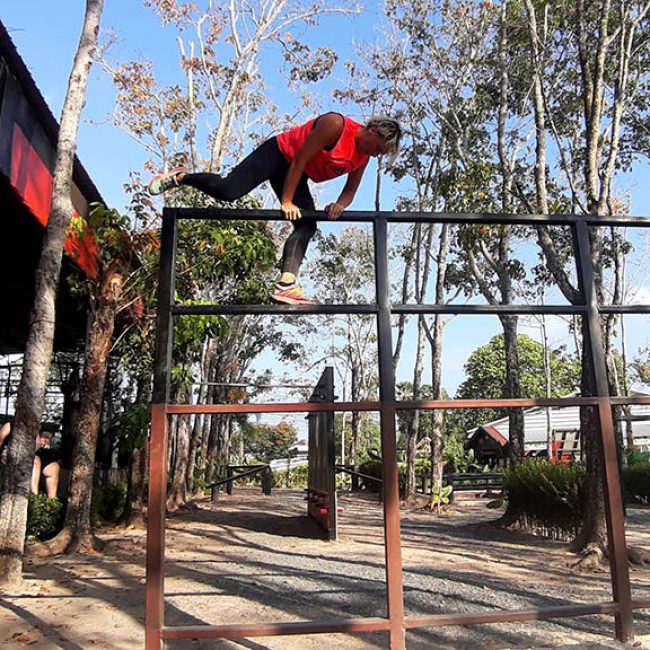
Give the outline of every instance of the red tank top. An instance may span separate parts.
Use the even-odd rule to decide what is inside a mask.
[[[322,182],[351,172],[361,167],[367,163],[369,157],[357,151],[354,141],[354,134],[362,125],[347,117],[344,117],[344,126],[342,134],[332,150],[323,150],[316,154],[306,165],[304,171],[309,178],[316,182]],[[313,129],[315,118],[300,126],[296,127],[277,136],[278,147],[286,159],[290,161],[295,157],[296,153]]]

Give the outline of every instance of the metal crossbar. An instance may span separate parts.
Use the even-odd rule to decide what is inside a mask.
[[[650,305],[597,305],[589,228],[606,226],[650,228],[650,218],[567,215],[535,215],[366,212],[346,212],[338,221],[372,223],[374,236],[376,300],[375,304],[295,306],[271,305],[185,305],[174,302],[174,271],[178,219],[232,220],[280,220],[278,211],[166,208],[163,212],[158,300],[158,317],[152,412],[147,553],[146,650],[159,650],[163,639],[232,638],[292,634],[387,631],[391,650],[403,650],[407,628],[533,620],[603,613],[615,615],[615,637],[623,642],[633,638],[632,610],[650,606],[650,601],[632,600],[624,528],[623,508],[614,434],[613,405],[650,404],[650,397],[609,397],[602,337],[598,320],[601,314],[650,314]],[[237,625],[167,627],[164,623],[165,499],[167,472],[167,434],[171,414],[317,412],[370,411],[379,413],[382,443],[384,528],[387,594],[387,617],[375,618]],[[396,412],[403,410],[437,410],[575,405],[596,407],[598,415],[613,601],[605,603],[577,604],[549,608],[411,617],[404,616],[396,437]],[[242,314],[341,314],[373,314],[377,320],[379,371],[379,401],[346,403],[169,405],[169,374],[172,360],[173,320],[176,315]],[[594,370],[595,396],[554,399],[529,399],[396,401],[390,320],[393,314],[432,314],[436,313],[477,315],[490,314],[577,314],[587,319],[589,351]],[[582,302],[577,305],[391,305],[389,295],[387,223],[416,223],[499,224],[542,226],[563,226],[569,229],[574,243],[577,276]],[[322,213],[305,212],[303,216],[322,219]]]

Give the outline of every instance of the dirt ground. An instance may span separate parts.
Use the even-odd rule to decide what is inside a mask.
[[[340,539],[334,542],[321,541],[317,527],[307,518],[303,491],[277,490],[268,498],[252,487],[221,498],[216,506],[201,500],[197,508],[175,513],[168,518],[165,615],[166,625],[322,620],[386,615],[382,510],[374,496],[341,496]],[[562,544],[502,531],[491,524],[501,514],[480,503],[458,503],[440,518],[418,508],[403,508],[401,524],[406,616],[505,609],[525,609],[570,603],[608,601],[611,597],[608,571],[580,575],[570,568],[574,558]],[[27,560],[27,587],[21,592],[0,595],[0,648],[32,648],[36,650],[102,648],[120,650],[142,649],[144,640],[145,534],[106,528],[99,535],[108,544],[102,553]],[[614,620],[606,615],[548,621],[408,630],[407,649],[488,650],[558,648],[574,650],[623,648],[613,640]],[[342,634],[252,638],[235,641],[170,641],[165,647],[269,650],[338,649],[367,650],[389,647],[385,633],[356,635]],[[631,509],[627,521],[628,542],[650,551],[650,510]],[[650,568],[631,567],[634,598],[650,599]],[[650,613],[645,610],[635,612],[636,644],[650,649]]]

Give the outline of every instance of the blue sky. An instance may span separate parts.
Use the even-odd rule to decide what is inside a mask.
[[[53,2],[30,0],[23,2],[5,2],[0,7],[0,17],[55,116],[59,118],[71,65],[76,49],[83,16],[84,2]],[[146,157],[142,149],[127,136],[107,123],[107,117],[113,110],[114,90],[107,76],[95,65],[91,71],[87,96],[78,138],[78,155],[107,202],[118,209],[126,207],[121,185],[128,180],[128,171],[141,169]],[[155,61],[157,74],[164,82],[182,82],[178,66],[178,52],[174,32],[169,28],[163,28],[156,14],[137,0],[125,2],[106,2],[101,22],[102,30],[114,29],[118,39],[110,51],[110,59],[125,61],[135,58],[147,58]],[[331,33],[337,33],[337,43],[351,43],[369,36],[372,22],[367,14],[362,19],[342,16],[324,17],[312,45],[331,45]],[[291,110],[298,100],[286,92],[286,81],[273,72],[277,67],[277,60],[267,58],[268,82],[271,97],[282,110]],[[313,89],[327,97],[328,86]],[[338,190],[336,181],[327,191],[332,195]],[[358,209],[371,209],[373,205],[358,203]],[[372,174],[368,172],[366,189],[370,187]],[[372,3],[371,17],[376,9]]]
[[[0,17],[57,119],[59,115],[83,17],[84,2],[25,1],[4,2],[0,7]],[[142,169],[146,156],[142,149],[126,135],[109,124],[106,116],[112,112],[114,95],[112,85],[106,75],[96,65],[92,70],[78,141],[78,155],[109,205],[123,210],[126,201],[122,188],[130,170]],[[111,51],[112,58],[125,60],[145,56],[156,61],[158,72],[171,80],[178,79],[177,48],[172,31],[162,29],[156,15],[137,0],[106,2],[101,29],[114,29],[119,40]],[[489,340],[499,328],[495,318],[458,319],[448,329],[443,384],[452,393],[463,377],[462,366],[469,353]],[[320,28],[310,32],[310,45],[333,45],[332,36],[336,35],[336,48],[342,61],[352,51],[353,43],[378,37],[375,30],[378,3],[371,3],[363,16],[324,18]],[[639,215],[650,215],[650,186],[647,182],[647,166],[640,164],[628,180],[632,198],[632,213]],[[286,83],[276,73],[277,61],[270,58],[266,61],[270,96],[282,110],[298,100],[286,92]],[[374,170],[369,169],[353,208],[362,210],[373,209],[372,191]],[[629,329],[630,342],[635,348],[649,344],[647,321],[637,321]],[[337,181],[330,184],[322,201],[334,198],[342,182]],[[315,89],[322,95],[324,109],[328,107],[328,84]],[[391,209],[390,186],[387,182],[383,208]],[[403,379],[410,375],[408,356],[404,363]]]

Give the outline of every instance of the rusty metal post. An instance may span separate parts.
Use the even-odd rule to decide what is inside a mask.
[[[380,416],[382,449],[384,528],[387,586],[387,607],[390,624],[390,650],[403,650],[405,646],[405,620],[403,596],[403,580],[401,551],[399,486],[396,441],[395,409],[393,405],[395,398],[395,377],[392,353],[391,317],[388,273],[387,220],[376,215],[374,222],[375,270],[376,294],[378,308],[377,321],[379,367]]]
[[[593,365],[596,391],[598,399],[599,443],[602,464],[606,522],[607,526],[610,569],[612,580],[613,599],[620,605],[620,611],[615,615],[616,638],[623,642],[631,640],[634,634],[632,601],[625,533],[624,511],[616,447],[614,424],[607,377],[607,373],[593,267],[591,259],[591,246],[588,226],[583,222],[578,221],[575,226],[578,276],[586,307],[586,313],[584,317],[588,319],[589,345]]]
[[[164,573],[166,494],[167,472],[167,442],[168,420],[164,404],[153,404],[152,409],[149,481],[147,517],[146,593],[146,635],[145,644],[146,650],[161,650],[161,631],[164,624]]]
[[[176,252],[177,223],[173,213],[166,208],[163,212],[158,293],[158,315],[156,337],[156,354],[154,364],[154,375],[150,451],[146,575],[146,633],[145,644],[146,650],[161,650],[161,631],[164,624],[164,581],[167,456],[168,417],[166,406],[169,399],[169,378],[172,359],[173,325],[172,308],[174,296],[174,267]]]

